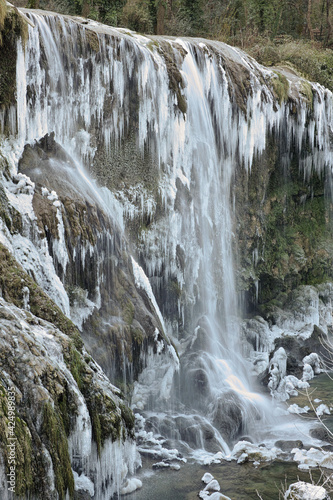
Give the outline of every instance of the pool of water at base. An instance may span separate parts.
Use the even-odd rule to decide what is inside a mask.
[[[221,492],[233,500],[260,500],[283,500],[283,493],[290,484],[299,480],[317,483],[321,477],[321,473],[318,468],[311,469],[310,473],[306,471],[300,471],[296,463],[279,461],[268,462],[260,464],[257,468],[251,463],[238,465],[235,461],[206,466],[190,462],[181,465],[179,472],[169,469],[159,470],[152,470],[152,465],[157,461],[142,457],[143,466],[135,476],[142,480],[143,485],[141,489],[122,498],[129,500],[197,500],[199,491],[204,488],[204,483],[200,480],[205,472],[211,473],[218,481],[221,487]],[[333,380],[325,374],[321,374],[313,379],[310,383],[311,400],[317,398],[330,407],[333,405]],[[300,406],[308,405],[307,395],[300,394],[286,401],[286,408],[291,404],[296,403]],[[325,417],[325,423],[333,432],[333,415]],[[314,411],[304,417],[316,421]],[[321,403],[315,403],[316,407]],[[330,494],[333,500],[332,491]],[[327,475],[331,472],[327,470]]]
[[[287,490],[288,485],[299,480],[310,482],[317,482],[320,477],[320,472],[317,468],[311,471],[311,478],[309,472],[301,472],[295,463],[276,461],[262,464],[257,468],[251,463],[239,465],[235,462],[228,462],[207,466],[200,465],[196,463],[189,463],[182,465],[180,471],[175,471],[167,469],[154,471],[150,468],[154,462],[148,459],[143,459],[143,466],[140,473],[135,476],[142,480],[143,485],[141,489],[123,498],[127,500],[198,500],[198,494],[205,486],[201,479],[205,472],[211,473],[221,486],[221,492],[233,500],[259,500],[260,498],[256,492],[257,490],[263,500],[283,500],[283,491]]]

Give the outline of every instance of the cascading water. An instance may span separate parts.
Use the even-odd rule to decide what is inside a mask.
[[[216,42],[158,39],[150,39],[90,22],[86,27],[73,20],[51,14],[26,12],[36,27],[29,29],[29,38],[25,50],[18,44],[17,69],[17,123],[12,119],[13,111],[0,116],[3,131],[6,124],[12,132],[6,147],[12,148],[13,166],[22,152],[24,145],[54,132],[56,140],[74,160],[82,181],[78,188],[94,194],[95,200],[111,218],[117,212],[118,225],[140,221],[141,229],[133,240],[141,263],[153,288],[145,283],[143,269],[133,259],[133,270],[137,286],[145,289],[148,295],[154,292],[164,317],[165,333],[175,339],[181,359],[179,374],[172,380],[177,363],[173,354],[170,359],[160,356],[158,330],[156,334],[157,349],[144,354],[143,370],[134,386],[133,405],[146,413],[155,431],[190,443],[190,447],[228,452],[226,441],[231,442],[242,434],[254,432],[256,419],[265,418],[265,399],[254,392],[247,376],[247,367],[241,355],[235,271],[237,259],[234,235],[233,180],[237,169],[245,169],[249,176],[254,156],[259,156],[266,148],[266,135],[270,133],[289,150],[295,143],[305,172],[315,165],[318,172],[333,164],[329,136],[332,120],[332,94],[316,85],[312,114],[308,115],[304,105],[295,115],[286,104],[277,102],[273,95],[271,81],[275,74],[262,68],[240,51]],[[100,181],[113,189],[113,195],[102,192],[83,174],[82,164]],[[150,389],[154,377],[160,377],[162,390]],[[308,143],[314,152],[302,152],[303,143]],[[150,412],[157,409],[170,411],[159,415]],[[157,316],[161,315],[157,304],[152,300]],[[172,407],[166,400],[171,395]],[[297,94],[294,101],[302,102]]]
[[[231,184],[238,154],[233,149],[234,139],[227,136],[229,130],[233,131],[231,102],[228,92],[228,83],[225,73],[214,63],[207,64],[207,59],[198,51],[198,47],[181,42],[186,54],[182,68],[186,85],[185,93],[188,109],[186,118],[184,144],[190,144],[189,149],[184,151],[178,168],[183,169],[191,202],[180,211],[180,221],[170,220],[170,231],[168,237],[182,243],[186,257],[184,287],[197,286],[197,296],[185,329],[191,335],[181,358],[179,399],[186,404],[186,412],[195,408],[206,414],[229,442],[240,432],[253,432],[252,419],[264,417],[265,398],[251,392],[243,360],[239,354],[239,334],[237,298],[235,286],[233,250],[233,220],[231,210]],[[187,421],[190,427],[193,416]]]

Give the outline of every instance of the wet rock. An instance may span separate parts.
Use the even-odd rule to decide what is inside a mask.
[[[238,395],[232,391],[228,391],[216,401],[212,414],[212,420],[215,427],[220,431],[222,435],[227,441],[231,441],[237,437],[241,431],[243,423],[242,403]]]
[[[200,351],[188,354],[187,354],[181,358],[180,372],[179,377],[182,396],[183,401],[190,406],[203,409],[206,408],[206,401],[210,394],[208,373],[207,366],[206,367]]]
[[[299,440],[294,440],[296,441],[290,440],[279,440],[275,442],[274,446],[281,449],[281,450],[285,452],[289,452],[294,448],[301,448],[303,447],[303,443]]]
[[[0,317],[1,336],[0,341],[0,420],[5,423],[0,429],[1,438],[0,455],[4,454],[8,443],[7,404],[6,395],[9,391],[14,394],[16,422],[14,434],[17,440],[17,489],[23,497],[26,488],[38,490],[44,498],[51,498],[56,489],[61,496],[63,486],[73,495],[75,485],[79,491],[88,485],[90,491],[95,489],[97,496],[100,486],[93,483],[95,476],[89,477],[91,471],[87,463],[94,454],[102,459],[103,453],[111,453],[110,448],[118,446],[118,438],[122,436],[117,453],[121,451],[122,446],[134,447],[133,440],[133,420],[132,413],[119,396],[119,392],[109,381],[100,368],[87,353],[77,339],[69,337],[49,322],[39,319],[28,323],[25,318],[35,319],[32,314],[18,308],[0,298],[0,306],[6,319]],[[115,487],[111,465],[110,473],[99,472],[109,484],[109,488]],[[54,486],[44,479],[54,477]],[[20,328],[15,328],[16,322],[20,323]],[[80,471],[80,476],[71,470]],[[5,477],[1,470],[0,478]],[[10,322],[7,318],[16,318]],[[98,431],[95,425],[98,420]],[[23,484],[19,478],[24,478]]]
[[[331,435],[325,428],[321,427],[317,427],[315,428],[310,430],[310,436],[316,439],[318,439],[322,441],[325,441],[333,443],[333,438]]]
[[[239,439],[239,441],[246,441],[250,443],[253,443],[253,440],[248,436],[241,436]]]

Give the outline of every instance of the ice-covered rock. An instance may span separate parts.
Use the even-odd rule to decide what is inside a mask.
[[[288,407],[288,411],[289,413],[300,414],[309,413],[307,412],[311,409],[310,408],[309,406],[301,407],[294,403]]]
[[[163,438],[158,433],[155,437],[154,432],[145,430],[145,425],[146,419],[138,413],[135,413],[136,425],[136,440],[138,449],[143,456],[147,456],[153,459],[160,459],[153,467],[158,468],[172,468],[175,470],[179,470],[173,462],[176,461],[186,463],[187,460],[182,456],[178,449],[167,447],[166,442],[167,440]]]
[[[202,490],[199,494],[199,498],[201,498],[203,500],[231,500],[230,498],[226,496],[219,492],[215,492],[211,494],[209,494],[209,492]]]
[[[204,489],[204,491],[220,491],[220,486],[217,480],[216,479],[212,479],[206,486]]]
[[[259,375],[263,374],[268,367],[269,365],[269,352],[260,352],[253,351],[250,355],[250,360],[252,364],[252,371],[253,375],[259,376]]]
[[[284,500],[328,500],[329,498],[327,491],[323,487],[308,483],[300,481],[299,482],[291,484],[287,490],[284,495]]]
[[[84,491],[103,500],[109,499],[112,495],[118,492],[127,473],[133,473],[140,461],[133,438],[133,416],[121,398],[119,390],[112,385],[99,366],[88,354],[76,338],[77,348],[74,340],[50,323],[35,316],[28,311],[20,309],[0,298],[0,396],[2,404],[6,404],[6,392],[10,391],[15,399],[15,411],[21,426],[17,429],[22,446],[26,446],[26,459],[30,464],[33,460],[38,471],[32,478],[35,490],[41,487],[40,478],[48,478],[48,484],[45,488],[45,496],[57,496],[56,487],[59,482],[59,470],[53,465],[60,461],[66,470],[66,489],[72,484],[77,491]],[[97,416],[103,420],[104,441],[97,443],[93,437]],[[29,420],[26,416],[26,401],[30,401]],[[98,399],[102,405],[96,409],[93,397]],[[0,491],[7,491],[6,485],[1,483]],[[70,426],[67,434],[64,427],[70,420]],[[7,437],[10,430],[6,422],[5,426]],[[0,470],[0,478],[5,477],[4,470]],[[0,457],[3,453],[4,442],[0,449]],[[39,298],[41,305],[43,298],[42,294]],[[7,500],[7,494],[2,497]]]
[[[275,446],[269,449],[264,446],[258,446],[254,444],[247,441],[240,441],[236,443],[231,453],[227,458],[234,459],[242,463],[249,461],[255,461],[259,462],[268,461],[274,460],[278,455],[279,450]]]
[[[276,350],[270,362],[269,370],[269,374],[270,378],[269,379],[268,386],[271,392],[276,391],[282,379],[285,377],[286,373],[287,356],[284,348],[280,347],[280,348]]]
[[[195,460],[199,463],[208,466],[206,465],[218,464],[220,463],[227,458],[225,454],[221,452],[218,452],[214,454],[201,450],[193,450],[195,451],[191,454]],[[228,459],[231,460],[231,458]]]
[[[315,376],[321,372],[321,362],[318,353],[312,350],[316,349],[321,350],[321,344],[317,337],[328,333],[328,328],[332,323],[332,307],[333,293],[331,283],[315,286],[300,286],[291,293],[283,309],[275,307],[269,312],[269,322],[258,316],[249,320],[244,320],[242,324],[243,334],[250,346],[249,352],[245,351],[253,366],[253,373],[260,376],[265,368],[263,354],[272,350],[275,341],[277,347],[284,347],[290,357],[288,363],[292,368],[292,373],[305,381],[309,380],[312,376],[311,367]],[[281,366],[272,360],[269,365],[271,387],[279,385],[279,373]],[[312,351],[309,355],[301,357],[301,345],[305,346]],[[310,365],[305,367],[305,371],[302,373],[304,365]]]
[[[252,347],[253,351],[257,353],[268,353],[273,349],[274,345],[274,334],[266,320],[260,316],[255,317],[250,319],[243,320],[242,327],[243,333],[247,341]]]
[[[207,472],[208,473],[205,473],[203,477],[200,479],[206,484],[207,484],[211,482],[214,478],[215,477],[211,474]]]
[[[215,500],[226,499],[227,497],[220,493],[220,487],[219,483],[215,480],[212,480],[204,489],[199,492],[199,497],[203,500],[208,500],[206,499]]]
[[[321,362],[319,357],[317,353],[312,353],[307,356],[304,357],[302,361],[304,364],[305,365],[307,364],[311,366],[315,375],[316,375],[320,374],[322,370],[321,367]]]
[[[323,404],[320,404],[316,409],[316,415],[319,416],[323,416],[324,414],[329,415],[331,414],[330,410],[327,405]]]
[[[318,290],[312,286],[300,286],[292,292],[287,305],[283,311],[277,309],[270,315],[274,318],[274,322],[284,333],[284,335],[296,335],[304,339],[308,338],[312,333],[314,325],[320,326],[320,303]]]
[[[271,390],[271,395],[276,399],[280,401],[284,401],[288,399],[292,396],[298,396],[298,389],[302,390],[306,389],[310,386],[307,381],[303,381],[292,375],[287,375],[281,379],[276,389]]]
[[[73,471],[74,482],[75,486],[75,490],[78,491],[82,490],[87,492],[89,493],[91,497],[93,497],[95,492],[94,483],[87,476],[83,474],[79,475],[76,471]]]
[[[299,469],[303,470],[307,470],[312,467],[316,467],[318,466],[330,469],[333,469],[333,454],[332,452],[320,450],[315,448],[310,448],[309,450],[294,448],[291,453],[295,455],[294,456],[293,460],[299,463]]]
[[[120,491],[121,495],[124,495],[132,493],[138,489],[140,489],[142,486],[142,482],[140,479],[136,478],[128,478],[124,486],[122,487]]]
[[[152,466],[153,469],[163,469],[180,470],[180,465],[178,464],[173,463],[169,461],[165,462],[166,461],[162,461],[154,464]]]
[[[302,379],[303,381],[307,381],[313,379],[314,375],[314,372],[312,366],[309,364],[305,363],[303,369],[303,374]]]

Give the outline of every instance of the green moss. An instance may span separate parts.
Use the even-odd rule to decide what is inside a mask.
[[[70,370],[81,392],[84,386],[84,382],[83,380],[85,373],[86,369],[86,365],[83,360],[81,354],[77,350],[74,345],[70,342],[68,350],[65,356],[65,359]]]
[[[18,37],[22,38],[24,44],[27,38],[28,30],[26,22],[16,9],[6,9],[2,0],[1,0],[0,7],[0,86],[0,107],[9,107],[10,105],[15,103],[16,93],[16,69],[17,49],[16,45]]]
[[[157,41],[155,40],[150,40],[147,45],[147,48],[153,52],[154,52],[155,49],[159,47],[159,45]]]
[[[301,82],[300,93],[304,96],[307,103],[310,108],[313,109],[313,90],[311,85],[308,81],[302,80]]]
[[[123,318],[127,325],[131,326],[133,322],[134,316],[135,311],[134,306],[130,300],[128,299],[127,299],[123,308]]]
[[[99,415],[99,413],[95,410],[94,399],[89,399],[88,402],[88,408],[91,420],[92,426],[92,433],[94,441],[96,442],[98,455],[100,456],[102,445],[102,436],[101,425]]]
[[[64,357],[66,364],[70,370],[82,394],[84,395],[91,420],[92,428],[92,436],[97,445],[98,454],[100,454],[102,445],[103,444],[100,417],[99,413],[96,407],[96,398],[99,396],[94,394],[90,384],[91,378],[87,372],[87,365],[80,354],[72,343],[70,343],[65,353]]]
[[[51,322],[71,337],[62,340],[63,353],[65,361],[85,399],[92,423],[93,438],[97,445],[98,453],[100,453],[105,439],[110,438],[115,440],[127,435],[133,436],[133,422],[131,416],[131,411],[124,406],[123,411],[117,407],[117,403],[99,388],[96,384],[92,384],[93,374],[93,369],[90,365],[92,357],[81,354],[82,346],[82,341],[77,330],[74,326],[54,304],[51,300],[22,269],[4,246],[0,244],[0,285],[5,299],[22,308],[23,303],[23,287],[29,287],[31,313]],[[59,382],[54,373],[44,373],[43,378],[43,383],[52,396],[54,403],[54,408],[48,403],[44,406],[42,431],[46,445],[50,453],[55,473],[56,486],[60,499],[65,497],[66,489],[73,496],[73,480],[68,453],[67,437],[70,433],[72,418],[77,411],[76,403],[71,396],[65,383],[64,390],[59,393]],[[25,448],[22,452],[24,459],[22,463],[22,492],[25,493],[32,480],[33,474],[28,474],[26,467],[30,467],[29,450],[30,442],[26,439],[21,441]],[[128,323],[133,323],[134,307],[130,300],[125,301],[124,288],[121,284],[122,296],[125,306],[125,317]],[[126,334],[130,339],[132,329],[140,341],[140,333],[126,324]],[[0,419],[0,440],[4,442],[2,420]],[[26,312],[27,322],[37,320],[28,312]],[[22,435],[26,427],[24,423],[17,425]],[[1,413],[2,402],[0,393],[0,418]],[[126,276],[120,276],[122,283]]]
[[[21,232],[22,228],[22,218],[19,212],[13,207],[9,203],[4,189],[2,185],[0,185],[0,217],[4,222],[7,228],[11,234],[15,234]]]
[[[68,398],[68,391],[66,390],[57,397],[56,402],[58,406],[62,419],[64,426],[65,432],[68,437],[72,428],[72,419],[73,415],[77,413],[77,407],[73,407]]]
[[[177,102],[179,110],[184,114],[187,112],[187,102],[185,98],[181,93],[182,92],[178,92],[177,95]]]
[[[128,406],[124,404],[120,404],[121,414],[122,418],[126,425],[127,429],[131,429],[132,430],[134,429],[135,421],[134,415],[133,413]]]
[[[121,438],[123,426],[127,429],[124,431],[133,437],[133,428],[129,419],[123,422],[122,415],[119,411],[114,401],[105,394],[99,393],[93,393],[87,391],[85,395],[86,400],[92,424],[93,436],[94,441],[96,442],[98,454],[100,454],[103,445],[106,439],[110,438],[114,441]]]
[[[32,461],[32,447],[31,436],[27,425],[25,421],[21,419],[16,410],[14,432],[12,437],[15,438],[15,466],[16,480],[15,489],[17,496],[22,496],[33,490],[34,479]],[[8,420],[7,392],[0,382],[0,442],[5,461],[6,473],[9,473],[7,454],[7,445],[11,443],[8,438],[9,437]]]
[[[1,33],[4,27],[4,24],[7,13],[7,8],[6,3],[4,0],[0,0],[0,33]],[[0,39],[0,46],[1,44],[1,37]]]
[[[26,422],[18,417],[16,417],[15,432],[15,436],[17,437],[16,454],[16,486],[15,491],[18,496],[23,496],[33,488],[33,481],[34,481],[32,465],[32,447],[31,436]]]
[[[277,195],[274,201],[270,201],[270,207],[267,211],[265,240],[264,259],[260,264],[257,269],[265,278],[261,280],[261,301],[270,300],[274,294],[273,286],[277,292],[277,281],[280,280],[282,289],[287,290],[301,284],[314,284],[326,281],[332,276],[331,264],[333,254],[328,243],[332,237],[329,225],[326,224],[327,210],[324,194],[314,198],[309,197],[305,204],[294,202],[298,197],[298,184],[290,183],[289,188],[293,194],[288,194],[288,186],[285,190],[286,194],[281,197]],[[270,284],[266,278],[271,274]]]
[[[125,420],[119,411],[115,402],[108,395],[103,392],[96,390],[96,387],[91,385],[91,370],[82,356],[76,349],[73,343],[69,343],[68,347],[64,354],[64,358],[66,363],[78,385],[79,388],[85,399],[91,420],[92,426],[92,434],[97,447],[98,454],[100,454],[105,439],[110,438],[114,440],[121,438],[121,431],[124,425],[128,434],[133,436],[133,426],[130,418],[131,410],[126,413],[124,409]]]
[[[171,280],[170,280],[168,284],[168,290],[172,296],[173,295],[177,300],[181,297],[182,293],[182,290],[177,280],[175,279]]]
[[[288,99],[289,83],[287,79],[284,75],[279,72],[275,71],[276,77],[271,78],[271,82],[275,96],[278,100],[280,104]]]
[[[52,407],[50,403],[46,403],[44,406],[43,417],[42,432],[45,437],[46,445],[51,456],[55,475],[55,484],[60,500],[65,500],[67,490],[71,499],[74,498],[74,482],[68,449],[68,444],[64,424],[60,415]]]
[[[94,52],[98,52],[100,49],[99,39],[97,33],[91,30],[87,29],[86,29],[85,33],[89,46]]]
[[[185,86],[182,75],[179,69],[179,61],[176,61],[175,56],[175,52],[173,51],[171,46],[168,42],[160,41],[158,45],[158,50],[165,62],[169,80],[169,89],[175,93],[177,100],[177,105],[180,111],[185,114],[187,110],[187,103],[185,98],[182,92]]]
[[[288,165],[284,164],[275,138],[269,134],[266,139],[267,145],[265,152],[259,157],[255,157],[250,175],[240,168],[235,181],[236,207],[238,230],[238,253],[240,257],[239,265],[238,284],[240,289],[247,290],[246,294],[249,310],[254,312],[258,310],[263,313],[274,305],[282,308],[286,293],[303,284],[317,284],[329,281],[333,278],[333,232],[330,220],[330,199],[325,197],[325,173],[320,175],[314,170],[304,180],[304,172],[299,170],[300,158],[294,150]],[[254,253],[259,257],[255,263],[252,257]],[[307,145],[303,144],[302,156]],[[255,287],[259,283],[258,291]]]
[[[71,286],[66,286],[66,290],[69,300],[69,302],[71,307],[76,306],[82,307],[86,306],[86,291],[80,287],[75,285],[69,285]]]
[[[132,341],[139,345],[142,345],[144,338],[144,332],[139,328],[131,328],[130,333],[131,331]]]

